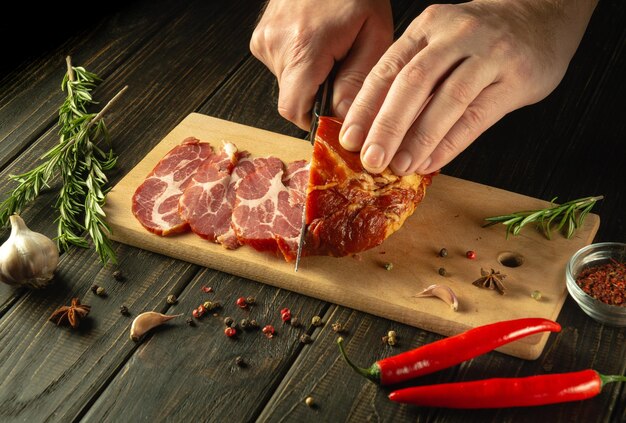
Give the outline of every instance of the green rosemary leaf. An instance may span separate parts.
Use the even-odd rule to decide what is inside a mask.
[[[577,229],[582,226],[585,218],[598,200],[604,199],[602,195],[582,198],[564,203],[560,205],[554,203],[556,196],[551,202],[551,206],[543,209],[535,210],[514,212],[510,214],[490,217],[485,218],[486,224],[482,225],[485,227],[500,223],[506,226],[506,237],[510,234],[518,235],[523,227],[531,223],[535,223],[542,231],[547,238],[551,240],[551,233],[554,231],[562,231],[566,238],[571,238]],[[554,229],[553,224],[558,219],[558,223]]]
[[[71,59],[67,57],[67,72],[62,79],[61,88],[67,96],[59,108],[58,132],[59,142],[41,157],[41,163],[31,170],[22,174],[9,176],[11,180],[19,184],[0,205],[0,225],[5,226],[10,215],[22,210],[39,195],[41,188],[50,186],[50,180],[58,174],[62,182],[58,192],[55,207],[58,213],[57,224],[58,235],[56,239],[61,249],[65,250],[71,245],[88,248],[89,243],[83,234],[86,230],[103,264],[110,260],[115,261],[115,254],[107,235],[111,232],[103,209],[108,180],[104,172],[113,168],[116,164],[117,158],[111,149],[106,153],[97,145],[109,141],[109,135],[102,116],[105,112],[126,89],[124,88],[97,113],[88,113],[88,108],[96,104],[91,93],[101,80],[97,75],[88,71],[83,67],[71,65]]]

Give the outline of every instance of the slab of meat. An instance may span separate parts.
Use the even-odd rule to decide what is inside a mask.
[[[231,175],[240,158],[247,154],[239,152],[234,144],[226,143],[220,151],[205,161],[197,170],[192,180],[185,189],[179,201],[179,209],[180,217],[189,224],[192,231],[200,236],[216,243],[219,237],[223,236],[232,230],[230,226],[234,201],[234,190],[231,186]],[[238,244],[235,237],[234,247]],[[233,191],[229,196],[229,190]]]
[[[242,244],[249,245],[260,251],[270,251],[278,254],[282,254],[287,261],[291,261],[295,259],[300,234],[304,193],[304,187],[308,171],[305,161],[291,163],[286,170],[282,161],[275,157],[253,159],[254,170],[242,179],[236,189],[236,201],[233,211],[232,226],[237,237]]]
[[[188,223],[181,219],[178,211],[179,205],[179,199],[184,189],[191,180],[196,171],[203,162],[213,155],[212,147],[207,143],[202,143],[198,139],[191,137],[184,140],[180,145],[173,148],[156,166],[134,193],[132,200],[132,212],[142,225],[151,232],[163,236],[188,230]]]
[[[407,217],[411,215],[424,196],[426,187],[431,181],[431,175],[425,176],[414,174],[402,177],[396,176],[388,168],[380,174],[369,174],[361,165],[359,154],[346,151],[340,145],[338,139],[341,122],[333,118],[321,117],[317,131],[306,198],[306,216],[307,232],[303,254],[308,255],[329,255],[338,257],[353,254],[375,247],[401,227]]]

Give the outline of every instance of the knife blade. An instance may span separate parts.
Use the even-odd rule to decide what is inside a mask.
[[[332,90],[331,90],[334,73],[334,69],[325,81],[319,88],[317,92],[314,105],[312,110],[311,125],[310,131],[308,137],[309,142],[314,145],[316,133],[320,116],[328,115],[330,112],[330,107],[332,99]],[[307,227],[306,222],[306,196],[305,198],[302,216],[302,223],[294,271],[298,272],[299,264],[304,246]]]

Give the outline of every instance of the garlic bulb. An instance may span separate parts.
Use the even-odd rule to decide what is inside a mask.
[[[10,236],[0,248],[0,281],[15,286],[25,286],[35,288],[43,288],[50,282],[57,267],[59,258],[59,254],[56,244],[43,234],[31,231],[20,216],[15,214],[9,217],[12,227]]]

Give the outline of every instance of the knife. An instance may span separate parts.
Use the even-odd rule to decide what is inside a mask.
[[[333,69],[323,84],[319,88],[317,92],[314,105],[312,110],[311,125],[310,131],[308,137],[308,141],[313,145],[315,141],[315,138],[320,116],[328,115],[330,113],[330,109],[332,98],[332,84],[334,77],[335,69],[333,66]],[[295,265],[295,269],[296,273],[298,270],[303,248],[305,243],[305,237],[307,228],[306,221],[306,196],[305,199],[302,216],[302,224]]]

